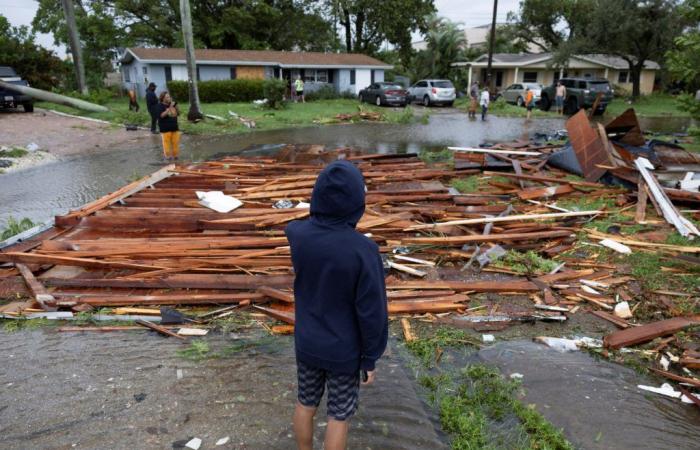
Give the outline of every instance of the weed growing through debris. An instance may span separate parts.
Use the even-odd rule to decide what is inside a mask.
[[[435,361],[443,348],[454,347],[466,345],[480,345],[480,342],[477,341],[467,333],[465,331],[449,327],[440,327],[432,332],[430,338],[423,338],[407,343],[408,348],[413,354],[419,358],[425,367],[430,367]]]
[[[403,124],[409,124],[413,123],[415,117],[414,110],[411,106],[407,106],[402,109],[400,113],[393,115],[388,116],[388,120],[390,123]]]
[[[531,250],[524,253],[511,249],[503,257],[492,263],[496,267],[507,269],[515,272],[521,275],[525,275],[529,276],[546,274],[552,271],[558,264],[557,262],[540,256],[535,252]]]
[[[469,177],[461,178],[455,178],[450,181],[450,185],[456,189],[461,193],[471,193],[479,191],[479,177],[474,175]]]
[[[6,320],[3,324],[3,330],[8,333],[16,332],[22,330],[35,330],[50,325],[52,322],[45,318],[29,319],[23,318],[25,319],[12,319]]]
[[[9,238],[32,228],[37,225],[31,219],[27,218],[20,220],[15,219],[15,218],[11,216],[7,219],[7,223],[5,228],[0,235],[0,240],[5,240]]]
[[[422,149],[419,153],[418,157],[424,162],[429,165],[439,163],[447,163],[453,166],[454,162],[454,155],[452,151],[448,149],[444,149],[439,151]]]
[[[519,381],[505,380],[497,369],[481,364],[473,364],[466,367],[455,375],[449,375],[445,373],[420,377],[420,384],[429,390],[432,401],[439,407],[440,418],[443,429],[452,435],[451,448],[459,450],[476,449],[516,448],[521,449],[573,449],[572,445],[565,439],[561,431],[548,422],[531,406],[524,405],[516,398],[520,385]],[[518,435],[509,437],[497,429],[515,419],[518,424]]]

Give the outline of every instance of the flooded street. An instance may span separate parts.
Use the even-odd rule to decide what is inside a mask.
[[[320,144],[329,147],[352,146],[371,152],[389,153],[396,152],[416,152],[423,148],[442,148],[448,145],[476,146],[484,142],[508,139],[527,138],[530,133],[551,131],[563,128],[564,120],[539,120],[526,124],[523,119],[491,117],[485,122],[467,120],[466,115],[449,110],[436,109],[432,114],[430,124],[397,125],[377,123],[364,123],[266,131],[224,136],[183,136],[183,160],[201,161],[223,153],[238,153],[244,151],[254,154],[273,152],[282,144]],[[44,221],[71,208],[75,208],[118,188],[132,180],[157,170],[161,165],[161,149],[159,137],[154,135],[151,145],[140,149],[122,150],[116,148],[112,151],[70,158],[35,168],[0,176],[0,229],[11,215],[16,218],[28,217],[35,221]]]
[[[678,400],[647,393],[637,388],[637,384],[660,385],[626,367],[596,359],[584,352],[561,353],[543,345],[527,341],[511,341],[492,346],[479,352],[479,359],[498,368],[507,376],[513,373],[522,373],[526,404],[534,403],[543,415],[558,428],[563,428],[566,436],[579,448],[592,449],[697,449],[700,442],[700,411],[693,405],[681,404]]]
[[[0,367],[0,430],[3,449],[154,449],[181,448],[194,436],[203,440],[202,449],[293,449],[291,417],[296,397],[296,372],[292,337],[270,337],[263,331],[236,337],[216,335],[204,339],[217,357],[198,361],[184,358],[178,352],[188,347],[188,343],[142,331],[103,333],[59,333],[49,327],[42,330],[0,334],[3,342],[3,363]],[[414,381],[391,350],[378,363],[378,383],[361,391],[360,409],[352,422],[349,443],[350,449],[436,449],[449,448],[434,429],[434,424],[414,388]],[[317,447],[321,443],[325,424],[325,406],[323,402],[316,423]],[[214,447],[216,441],[227,436],[231,438],[227,445]]]

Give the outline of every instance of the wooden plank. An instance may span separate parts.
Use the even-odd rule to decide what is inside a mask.
[[[186,338],[175,333],[161,326],[154,324],[150,322],[138,319],[134,322],[139,325],[153,330],[163,335],[177,338],[182,340],[186,340]]]
[[[295,324],[295,318],[294,313],[292,313],[271,308],[264,307],[256,305],[251,306],[256,310],[261,312],[277,320],[293,325]]]
[[[504,172],[484,171],[482,175],[491,176],[496,176],[540,182],[543,183],[549,183],[568,184],[574,186],[593,187],[602,188],[606,187],[603,184],[592,182],[573,180],[568,179],[535,175],[521,175]]]
[[[44,283],[51,286],[87,287],[94,288],[145,288],[168,289],[178,288],[201,289],[244,290],[251,290],[263,285],[278,287],[290,287],[293,283],[293,276],[283,275],[269,275],[263,276],[231,274],[178,274],[156,279],[114,279],[92,278],[74,278],[70,279],[54,278],[43,279]]]
[[[636,208],[635,215],[635,223],[644,223],[645,221],[646,210],[648,197],[647,195],[647,191],[645,188],[645,183],[641,177],[638,183],[638,191]]]
[[[610,163],[610,156],[599,135],[591,126],[584,110],[581,110],[566,121],[566,127],[570,141],[583,172],[584,178],[588,181],[595,181],[602,177],[606,170],[596,166]]]
[[[49,303],[54,304],[55,299],[37,279],[26,265],[20,263],[15,265],[17,269],[18,269],[34,299],[41,307],[45,311],[55,311],[58,309],[47,304]]]
[[[496,234],[486,235],[452,236],[444,237],[420,237],[416,238],[410,237],[403,237],[398,240],[403,244],[434,245],[450,245],[457,246],[474,242],[495,242],[518,241],[547,239],[571,236],[575,234],[571,231],[559,230],[549,231],[529,233]]]
[[[607,313],[603,311],[599,311],[595,310],[596,311],[590,311],[590,313],[596,316],[614,324],[619,328],[624,329],[630,328],[631,325],[626,321],[619,318],[611,314]]]
[[[671,372],[666,371],[650,367],[649,370],[662,376],[675,381],[682,383],[686,383],[696,387],[700,387],[700,380],[695,378],[686,377],[677,375]]]
[[[407,342],[412,342],[416,340],[416,336],[414,334],[409,321],[407,318],[402,318],[401,321],[402,331],[403,329],[404,340]]]
[[[288,303],[294,304],[294,293],[287,292],[267,286],[262,286],[257,289],[257,292],[264,296],[268,297]]]
[[[659,337],[675,333],[693,325],[700,324],[700,316],[694,316],[690,317],[678,317],[670,319],[653,322],[648,324],[615,332],[604,337],[604,345],[608,348],[617,349],[623,347],[647,342]]]
[[[449,150],[460,152],[479,153],[494,154],[509,155],[532,156],[541,156],[545,154],[539,152],[535,152],[512,150],[503,150],[484,148],[457,147],[448,147]]]
[[[499,217],[491,217],[471,219],[463,219],[437,223],[433,224],[419,225],[412,226],[404,229],[404,231],[409,231],[423,229],[433,229],[441,227],[446,227],[462,225],[469,225],[493,223],[508,222],[514,221],[547,220],[558,218],[585,216],[591,216],[600,214],[604,211],[594,210],[589,211],[581,211],[554,213],[534,214],[524,214]]]
[[[573,187],[567,184],[563,184],[565,185],[551,186],[540,188],[529,188],[521,190],[517,192],[518,197],[522,200],[526,200],[538,198],[548,198],[564,194],[570,193],[574,191]]]
[[[54,219],[57,226],[64,226],[75,225],[79,219],[115,203],[131,195],[172,175],[175,168],[175,164],[171,164],[160,169],[155,172],[125,186],[92,202],[85,205],[79,209],[62,216],[58,216]]]
[[[27,264],[45,264],[96,268],[115,269],[142,270],[154,270],[167,269],[167,267],[159,266],[154,266],[113,261],[107,261],[84,258],[78,258],[59,256],[54,256],[31,253],[8,252],[0,254],[0,261]]]

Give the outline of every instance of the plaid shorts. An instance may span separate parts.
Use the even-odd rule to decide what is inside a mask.
[[[357,411],[359,396],[359,373],[353,374],[340,374],[334,373],[308,365],[297,360],[298,390],[298,399],[301,404],[308,407],[318,407],[323,396],[326,384],[328,388],[327,403],[327,415],[335,420],[344,421],[351,417]]]

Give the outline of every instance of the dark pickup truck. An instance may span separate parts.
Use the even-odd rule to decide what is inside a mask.
[[[564,111],[566,114],[573,115],[581,108],[590,109],[594,104],[597,96],[601,93],[601,98],[596,107],[595,115],[599,115],[604,113],[608,105],[613,99],[613,91],[607,79],[571,78],[563,78],[559,81],[566,87],[566,97],[564,103]],[[555,102],[556,82],[552,85],[542,89],[540,102],[539,105],[542,110],[546,111],[555,106]]]
[[[21,94],[18,92],[0,87],[0,107],[5,108],[15,108],[22,104],[24,111],[30,113],[34,111],[33,99],[26,95]],[[9,83],[24,86],[30,85],[19,77],[12,67],[6,66],[0,66],[0,80]]]

